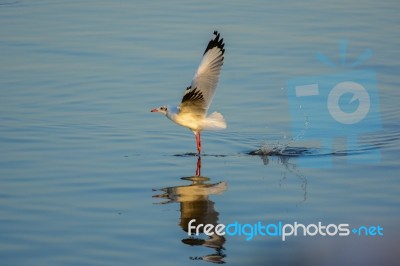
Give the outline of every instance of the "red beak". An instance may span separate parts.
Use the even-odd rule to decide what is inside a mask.
[[[158,112],[158,110],[159,109],[155,108],[150,111],[152,112]]]

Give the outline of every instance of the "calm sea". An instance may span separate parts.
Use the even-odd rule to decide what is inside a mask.
[[[44,1],[0,0],[0,265],[203,265],[217,263],[232,265],[396,265],[399,260],[400,189],[399,164],[400,127],[399,1],[175,1]],[[210,111],[220,111],[225,117],[229,127],[223,131],[202,133],[204,154],[199,162],[192,133],[149,111],[163,104],[179,104],[183,91],[189,84],[213,30],[219,30],[226,43],[226,55],[219,86]],[[369,123],[357,127],[357,134],[351,136],[337,124],[324,120],[327,102],[308,102],[307,106],[292,104],[288,83],[311,77],[322,87],[328,82],[352,81],[352,70],[367,73],[363,85],[376,93],[370,97],[375,109],[368,114]],[[278,236],[256,236],[247,241],[246,236],[188,235],[188,222],[192,219],[204,224],[295,224],[348,224],[350,230],[363,226],[383,229],[383,236],[350,232],[350,236],[291,236],[284,241]],[[362,102],[347,99],[348,107],[344,114],[351,115]],[[322,128],[314,139],[308,139],[314,127]],[[305,128],[294,130],[293,125],[301,119]]]

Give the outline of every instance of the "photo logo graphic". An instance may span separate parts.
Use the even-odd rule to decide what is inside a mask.
[[[291,237],[304,236],[313,237],[317,236],[328,237],[333,237],[337,236],[341,237],[356,236],[362,236],[375,237],[384,236],[383,227],[379,225],[351,227],[349,223],[333,224],[334,223],[325,224],[320,221],[314,225],[314,223],[306,224],[296,222],[290,223],[284,223],[280,221],[273,223],[265,223],[261,221],[250,224],[249,223],[243,224],[236,221],[234,223],[226,224],[197,224],[195,219],[193,219],[188,222],[188,236],[194,235],[198,236],[202,234],[209,236],[217,235],[222,236],[235,236],[244,237],[247,242],[259,236],[264,237],[277,237],[284,241]]]
[[[329,75],[325,75],[305,77],[299,77],[288,80],[286,84],[290,115],[292,136],[301,136],[301,141],[319,141],[322,154],[333,154],[332,139],[338,137],[346,137],[348,154],[355,151],[364,151],[368,154],[362,158],[358,156],[356,161],[352,161],[352,156],[347,156],[348,162],[363,163],[378,162],[381,154],[377,148],[361,146],[358,142],[359,135],[375,132],[382,128],[379,110],[379,100],[376,82],[376,72],[372,69],[352,70],[372,56],[372,51],[368,49],[364,51],[354,63],[346,63],[347,41],[342,41],[340,47],[341,65],[337,66],[322,53],[317,53],[317,59],[336,72]],[[307,158],[299,158],[299,164],[306,167],[331,167],[331,156],[325,156],[318,159],[318,164],[311,165]]]

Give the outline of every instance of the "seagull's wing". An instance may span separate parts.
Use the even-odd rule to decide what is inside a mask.
[[[224,59],[224,51],[225,53],[223,38],[220,39],[220,34],[216,31],[214,31],[214,39],[210,40],[207,47],[204,52],[203,57],[190,86],[185,90],[183,98],[179,108],[180,112],[188,112],[200,115],[206,115],[208,109],[214,96]]]

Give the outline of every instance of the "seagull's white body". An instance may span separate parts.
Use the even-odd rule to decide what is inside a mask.
[[[179,112],[179,107],[170,107],[168,110],[167,117],[174,122],[181,126],[186,127],[190,129],[195,133],[204,130],[202,129],[211,130],[217,130],[226,128],[226,124],[222,115],[218,112],[214,112],[210,115],[206,117],[207,116],[202,116],[190,113]]]
[[[185,91],[180,105],[176,107],[164,106],[150,110],[152,112],[159,112],[165,115],[171,120],[179,125],[191,129],[196,138],[197,148],[200,155],[201,152],[201,141],[200,134],[202,130],[218,130],[226,128],[226,123],[221,113],[215,112],[207,116],[207,112],[215,93],[224,59],[224,52],[225,52],[223,40],[218,32],[214,31],[215,37],[209,42],[199,66],[194,76],[191,84]]]

